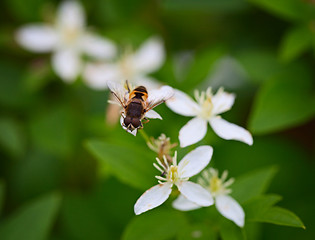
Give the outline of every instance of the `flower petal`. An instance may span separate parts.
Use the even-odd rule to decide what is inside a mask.
[[[216,134],[220,137],[227,140],[232,140],[230,139],[241,141],[248,144],[248,145],[252,145],[253,143],[253,139],[250,133],[245,129],[241,127],[231,123],[225,120],[220,117],[214,117],[209,120],[211,126]]]
[[[162,117],[156,112],[157,111],[151,110],[147,112],[146,111],[145,117],[153,119],[161,119],[162,121]]]
[[[116,56],[117,52],[117,50],[115,44],[111,41],[105,38],[92,33],[87,33],[82,36],[81,43],[83,51],[88,55],[97,59],[110,59]]]
[[[203,119],[196,117],[192,119],[187,123],[187,124],[182,127],[179,133],[179,137],[180,145],[182,148],[193,144],[203,139],[206,134],[207,130],[207,121]]]
[[[185,197],[181,194],[180,194],[178,198],[172,202],[172,205],[175,209],[183,211],[195,210],[196,209],[201,208],[200,206],[190,201]]]
[[[178,171],[180,175],[181,178],[188,178],[193,176],[197,174],[206,167],[209,163],[211,159],[213,152],[213,148],[210,146],[199,146],[184,156],[183,159],[179,162],[178,167]]]
[[[163,44],[161,39],[157,37],[152,37],[145,42],[144,42],[138,51],[134,54],[133,59],[133,65],[135,69],[135,71],[142,73],[150,73],[155,71],[159,69],[162,65],[164,61],[165,57],[165,53]]]
[[[144,193],[142,195],[137,201],[134,207],[134,211],[136,215],[138,215],[144,212],[159,206],[167,200],[172,190],[172,185],[174,184],[170,183],[167,182],[163,184],[156,185],[151,188]]]
[[[166,104],[171,110],[180,115],[187,116],[195,116],[199,113],[198,112],[200,109],[199,105],[189,96],[185,93],[179,90],[175,89],[174,88],[174,93],[173,97],[169,99],[166,103]]]
[[[61,28],[71,29],[75,30],[84,28],[85,22],[85,15],[84,10],[81,4],[77,1],[73,0],[68,0],[70,1],[65,1],[61,3],[58,9],[56,21],[58,27]]]
[[[27,26],[21,28],[17,31],[15,36],[16,40],[20,45],[29,50],[36,52],[47,52],[53,50],[55,46],[56,48],[57,42],[57,36],[56,32],[51,26],[42,24],[32,24],[28,25],[25,25]]]
[[[182,195],[188,199],[190,201],[200,206],[209,206],[213,204],[215,202],[214,201],[209,191],[208,191],[198,184],[188,181],[183,181],[176,184],[178,188]]]
[[[57,75],[61,77],[64,81],[69,83],[73,82],[80,72],[82,68],[82,63],[80,57],[76,51],[73,51],[69,49],[65,49],[67,50],[61,50],[56,52],[53,56],[52,62],[54,70],[56,71]]]
[[[235,95],[230,93],[224,92],[223,88],[220,88],[217,92],[212,98],[213,108],[212,113],[215,115],[225,112],[229,110],[230,110],[234,103],[235,97]]]
[[[83,79],[86,84],[91,88],[96,90],[100,90],[107,89],[107,84],[109,81],[120,82],[122,81],[120,73],[117,65],[115,64],[87,64],[84,69],[83,74]]]
[[[245,215],[244,211],[237,201],[231,197],[227,195],[218,195],[216,198],[216,202],[215,204],[217,209],[222,215],[228,219],[232,220],[234,223],[241,227],[245,226],[244,225],[244,221]]]

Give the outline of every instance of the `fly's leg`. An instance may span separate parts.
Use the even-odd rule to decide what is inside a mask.
[[[145,124],[149,122],[149,119],[145,117],[143,119],[144,122],[143,123]]]
[[[142,121],[140,121],[140,125],[139,125],[138,129],[142,129],[143,127]]]

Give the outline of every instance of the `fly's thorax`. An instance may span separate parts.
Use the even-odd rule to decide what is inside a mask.
[[[145,87],[143,86],[139,86],[137,87],[130,93],[129,98],[130,99],[139,99],[145,102],[146,101],[148,97],[148,93]]]

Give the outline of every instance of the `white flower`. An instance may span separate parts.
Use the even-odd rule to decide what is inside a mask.
[[[59,77],[60,76],[65,82],[73,82],[80,73],[83,65],[81,55],[84,54],[97,59],[106,59],[111,58],[116,55],[116,47],[112,42],[101,37],[91,32],[86,30],[84,10],[78,1],[66,1],[61,4],[58,9],[56,18],[54,24],[37,23],[39,24],[29,24],[19,29],[16,33],[16,39],[18,43],[28,50],[40,53],[53,52],[52,61],[53,68]]]
[[[108,62],[90,63],[86,65],[84,72],[84,80],[88,86],[94,89],[107,89],[107,81],[115,81],[123,84],[127,79],[133,86],[145,85],[148,89],[157,88],[159,85],[156,80],[147,75],[158,70],[164,62],[165,57],[165,53],[162,41],[159,37],[152,37],[142,44],[138,50],[134,52],[129,49],[115,62]]]
[[[239,226],[244,227],[245,215],[244,211],[237,201],[228,195],[231,193],[231,190],[227,188],[234,182],[234,179],[230,179],[226,181],[228,173],[227,171],[224,171],[220,179],[218,176],[218,171],[212,168],[209,169],[202,172],[202,178],[198,178],[198,183],[207,189],[211,193],[215,200],[215,205],[217,209],[223,216],[232,221]],[[197,209],[201,207],[201,206],[191,201],[181,194],[173,203],[173,207],[179,210],[186,211]]]
[[[196,102],[182,91],[176,90],[174,96],[166,102],[167,106],[176,113],[185,116],[195,117],[187,123],[179,132],[180,147],[186,147],[199,141],[206,135],[207,129],[207,121],[209,123],[216,134],[222,138],[228,140],[232,139],[241,141],[251,145],[253,144],[253,140],[251,134],[244,128],[228,122],[220,117],[219,114],[228,111],[234,103],[235,95],[227,93],[221,87],[214,96],[210,87],[205,91],[200,92],[195,91],[195,96]]]
[[[212,147],[208,146],[200,146],[186,155],[177,166],[177,156],[176,151],[173,159],[173,163],[170,167],[165,156],[164,159],[164,165],[158,158],[156,159],[160,166],[154,163],[154,166],[161,172],[161,176],[155,176],[158,180],[159,184],[154,186],[145,192],[137,201],[134,207],[135,214],[137,215],[154,208],[160,205],[167,200],[172,190],[172,186],[175,184],[182,195],[191,201],[201,206],[209,206],[213,204],[213,199],[209,191],[205,189],[198,184],[188,181],[189,178],[197,174],[208,165],[211,159],[213,151]]]

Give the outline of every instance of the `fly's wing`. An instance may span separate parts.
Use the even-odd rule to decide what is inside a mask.
[[[153,90],[148,93],[148,98],[146,102],[146,107],[145,111],[147,112],[149,111],[160,104],[164,102],[170,98],[174,95],[174,91],[172,87],[168,86],[164,86],[159,89]]]
[[[128,100],[128,90],[124,87],[125,86],[115,82],[110,81],[107,83],[108,87],[113,95],[114,95],[117,100],[122,106],[124,109],[126,106],[126,104]]]

